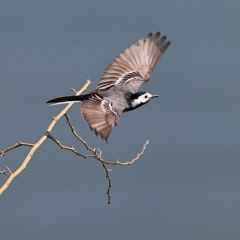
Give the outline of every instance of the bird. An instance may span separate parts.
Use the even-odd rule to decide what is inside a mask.
[[[120,53],[105,70],[97,86],[87,94],[76,96],[68,96],[55,98],[48,101],[47,103],[51,105],[63,104],[71,102],[82,102],[81,111],[83,118],[89,125],[90,129],[94,131],[96,135],[98,135],[107,142],[114,126],[116,126],[120,119],[122,113],[134,110],[144,105],[154,98],[159,97],[148,92],[138,91],[142,84],[148,81],[152,72],[162,56],[171,44],[165,35],[158,32],[150,32],[150,33],[133,44]]]

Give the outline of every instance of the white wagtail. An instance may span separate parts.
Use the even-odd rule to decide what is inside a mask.
[[[153,95],[147,92],[138,92],[138,90],[144,82],[148,81],[151,73],[161,57],[169,46],[171,41],[167,41],[167,37],[158,32],[156,33],[150,33],[125,50],[118,56],[113,61],[107,68],[102,76],[98,85],[88,94],[77,96],[69,96],[56,98],[48,101],[49,104],[62,104],[72,102],[82,102],[81,112],[83,117],[88,123],[91,129],[98,135],[98,134],[107,141],[112,129],[118,123],[121,113],[133,110],[149,102],[153,98],[158,97],[158,95]]]

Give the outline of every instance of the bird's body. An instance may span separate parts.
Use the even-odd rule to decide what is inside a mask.
[[[156,96],[146,92],[138,92],[138,90],[144,82],[148,81],[151,73],[162,55],[166,50],[170,44],[170,42],[165,40],[167,39],[158,32],[153,34],[151,33],[134,44],[119,55],[108,67],[101,78],[101,80],[95,89],[92,90],[89,94],[78,96],[71,96],[56,98],[47,102],[51,104],[60,104],[75,101],[82,101],[81,111],[84,119],[89,123],[90,128],[107,141],[112,129],[117,123],[122,113],[133,110],[147,103]]]

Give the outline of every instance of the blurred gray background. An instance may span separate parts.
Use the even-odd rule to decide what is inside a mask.
[[[114,130],[107,144],[93,134],[79,115],[79,104],[71,112],[71,117],[77,130],[92,144],[102,149],[106,158],[110,160],[128,159],[138,152],[146,139],[150,138],[150,145],[145,154],[134,166],[122,168],[114,168],[112,173],[113,189],[112,205],[107,205],[106,191],[107,183],[101,166],[93,160],[82,160],[67,152],[62,151],[49,140],[34,157],[27,169],[14,183],[0,200],[0,238],[5,240],[76,239],[112,239],[217,240],[240,240],[240,167],[239,128],[240,114],[239,110],[240,40],[239,22],[240,2],[235,0],[224,1],[210,0],[201,1],[183,0],[114,1],[48,0],[37,1],[29,0],[0,0],[0,11],[0,149],[21,140],[34,142],[42,135],[51,119],[62,107],[49,107],[44,103],[50,98],[71,94],[69,88],[73,87],[79,89],[88,77],[93,80],[92,88],[96,85],[104,69],[118,53],[151,31],[160,31],[167,35],[172,44],[153,73],[151,80],[142,89],[161,95],[158,99],[139,109],[122,116],[120,123]],[[18,149],[0,160],[0,166],[7,165],[14,169],[18,166],[27,152],[27,149]],[[66,144],[79,146],[70,133],[63,119],[54,130],[54,135]],[[6,178],[1,176],[1,182]]]

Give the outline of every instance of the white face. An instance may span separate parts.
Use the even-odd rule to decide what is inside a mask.
[[[151,99],[153,96],[153,95],[147,92],[148,93],[143,93],[145,94],[141,95],[136,99],[132,102],[133,107],[134,107],[140,104],[146,103],[151,100]]]

